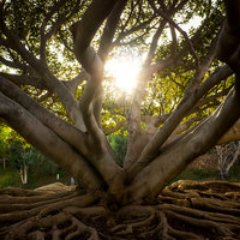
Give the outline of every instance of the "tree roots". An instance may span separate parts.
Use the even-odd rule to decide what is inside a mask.
[[[164,239],[168,240],[175,239],[179,240],[194,239],[223,239],[227,240],[234,239],[240,239],[240,184],[218,181],[197,182],[193,181],[178,181],[165,188],[159,196],[156,203],[151,205],[131,205],[122,207],[113,212],[98,194],[88,194],[82,195],[76,191],[48,192],[13,189],[0,190],[0,239],[13,240],[13,239],[54,240],[58,240],[62,239],[67,240],[112,240],[141,239],[145,240],[152,239]]]

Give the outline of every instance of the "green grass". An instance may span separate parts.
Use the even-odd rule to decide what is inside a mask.
[[[56,177],[55,175],[51,175],[47,174],[46,175],[30,174],[28,184],[25,185],[24,188],[34,189],[35,188],[40,187],[44,185],[47,185],[51,183],[57,182]],[[64,184],[69,184],[69,179],[71,178],[67,176],[62,174],[62,176],[60,173],[60,180],[58,180]]]
[[[13,169],[4,169],[0,168],[0,188],[13,187],[19,187],[30,188],[30,189],[56,182],[56,178],[55,174],[44,174],[39,171],[30,172],[28,177],[29,183],[23,186],[20,179],[20,176],[17,170]],[[219,173],[215,170],[216,171],[206,169],[188,168],[185,170],[171,182],[179,180],[207,180],[220,179]],[[240,181],[240,165],[236,165],[230,170],[230,174],[227,180],[232,181]],[[63,171],[60,171],[60,181],[65,184],[69,184],[70,176]]]
[[[18,174],[17,170],[7,169],[0,169],[0,188],[13,187],[19,187],[21,186],[21,182],[19,172]]]
[[[19,187],[31,189],[35,188],[52,183],[57,181],[56,179],[56,175],[54,174],[44,174],[36,172],[32,173],[33,172],[29,172],[28,179],[28,183],[24,186],[21,182],[20,175],[18,171],[14,169],[0,169],[0,188],[13,187]],[[60,172],[60,181],[65,184],[69,184],[70,177],[66,174],[62,172],[61,174]]]
[[[213,170],[196,168],[187,168],[187,169],[183,171],[180,175],[175,178],[174,181],[181,180],[200,180],[198,181],[205,180],[211,180],[220,179],[220,175],[218,171],[217,170]],[[230,170],[228,178],[225,180],[232,181],[240,181],[240,166],[238,165],[236,166],[235,166]]]
[[[230,170],[229,176],[230,180],[239,181],[240,181],[240,165],[239,165],[232,167]]]
[[[178,176],[177,176],[175,180],[201,180],[212,179],[216,179],[218,176],[218,172],[216,171],[204,169],[186,169]]]

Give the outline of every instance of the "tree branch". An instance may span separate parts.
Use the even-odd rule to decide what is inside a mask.
[[[98,55],[95,51],[90,45],[90,43],[96,32],[102,23],[112,10],[114,8],[116,1],[105,0],[101,2],[94,0],[85,13],[80,21],[74,23],[71,30],[73,35],[74,51],[75,55],[84,68],[91,76],[89,80],[82,96],[80,99],[79,104],[80,108],[83,113],[84,122],[85,122],[87,129],[98,145],[101,150],[106,148],[106,144],[107,142],[100,127],[100,117],[101,101],[102,89],[103,65],[102,61]]]
[[[171,178],[181,172],[193,159],[202,154],[215,145],[220,138],[227,132],[240,117],[240,110],[239,106],[240,96],[239,97],[240,84],[239,79],[237,79],[236,90],[231,92],[223,105],[218,108],[213,116],[210,117],[194,131],[189,133],[184,137],[171,146],[168,147],[145,168],[136,176],[132,183],[128,188],[126,192],[126,196],[132,195],[131,196],[134,200],[141,199],[144,197],[155,197]],[[161,176],[161,178],[155,176],[157,171],[159,176]],[[170,165],[169,163],[169,159],[173,159]],[[177,158],[173,158],[173,156],[178,156]]]
[[[84,161],[80,155],[76,153],[73,149],[60,138],[56,134],[46,127],[39,121],[22,107],[18,104],[14,102],[7,97],[0,93],[0,116],[6,120],[10,126],[23,136],[27,141],[40,150],[46,155],[51,158],[55,160],[60,166],[70,172],[75,177],[82,180],[84,185],[89,189],[102,189],[103,187],[102,182],[95,174],[93,170]],[[68,161],[65,160],[67,156]]]
[[[189,48],[190,52],[195,59],[198,66],[198,57],[195,50],[191,40],[188,36],[186,32],[181,28],[180,28],[178,24],[177,24],[170,18],[168,14],[167,14],[160,8],[157,9],[155,5],[152,0],[149,1],[149,2],[154,11],[164,18],[167,22],[168,22],[176,29],[177,29],[179,33],[183,36]],[[182,1],[179,5],[175,10],[175,11],[180,9],[178,8],[182,8],[185,5],[187,1]]]
[[[127,0],[122,0],[120,1],[118,0],[107,20],[103,33],[101,38],[100,45],[98,53],[104,63],[106,59],[112,46],[112,44],[115,32],[116,32],[116,29],[120,20],[121,15],[127,3]]]
[[[231,65],[238,65],[234,68],[237,68],[239,65],[239,57],[240,46],[239,42],[240,36],[239,31],[240,33],[240,19],[239,15],[240,9],[240,5],[239,1],[235,0],[231,1],[231,4],[229,1],[225,0],[224,1],[226,12],[226,21],[224,25],[220,34],[217,49],[217,55],[220,60],[227,63],[232,67]]]
[[[128,141],[127,152],[124,161],[124,167],[127,168],[135,161],[138,156],[136,153],[134,145],[135,145],[136,139],[140,137],[141,131],[141,126],[140,128],[141,120],[141,106],[143,98],[145,94],[145,90],[147,82],[148,82],[151,77],[151,75],[145,70],[150,64],[156,50],[158,41],[164,29],[166,22],[162,21],[159,26],[152,39],[151,45],[150,46],[149,51],[144,64],[143,65],[143,71],[139,73],[138,85],[137,88],[134,93],[133,100],[131,106],[131,110],[128,117],[128,130],[129,134],[128,137]]]
[[[189,83],[184,92],[185,92],[185,95],[189,95],[190,93],[195,91],[204,77],[210,66],[215,57],[217,44],[217,40],[215,37],[211,43],[206,56],[200,63],[194,75],[194,76]]]
[[[47,24],[50,20],[54,14],[58,13],[59,11],[67,2],[66,0],[61,0],[55,4],[50,10],[46,16],[40,29],[41,37],[40,55],[42,61],[46,62],[45,56],[46,54],[46,42],[59,30],[61,26],[69,20],[72,16],[78,12],[81,6],[80,1],[81,3],[81,0],[77,0],[73,7],[72,6],[72,11],[67,16],[66,13],[60,14],[58,14],[58,16],[56,20],[53,24],[50,30],[46,33],[45,32]]]
[[[231,75],[232,71],[226,66],[219,69],[213,74],[193,93],[189,96],[185,97],[181,102],[178,107],[169,117],[165,122],[162,128],[159,129],[148,144],[145,147],[136,163],[130,167],[127,171],[130,179],[138,173],[142,169],[149,164],[159,151],[162,145],[167,139],[178,125],[181,121],[192,108],[198,101],[202,97],[214,86],[224,79]]]
[[[1,62],[5,65],[9,67],[18,69],[25,70],[29,68],[25,65],[15,61],[11,61],[6,59],[1,56],[0,57],[0,62]]]
[[[70,80],[64,82],[64,83],[67,87],[71,93],[73,96],[78,86],[85,80],[90,80],[90,78],[89,74],[84,71],[81,71],[78,75]]]
[[[222,138],[218,141],[218,144],[224,144],[234,141],[239,141],[240,139],[240,120],[238,120],[234,126],[233,124],[233,126],[229,131],[224,134]]]
[[[13,84],[5,79],[1,79],[0,90],[5,94],[20,104],[30,113],[39,120],[52,131],[72,147],[77,150],[87,163],[89,166],[92,165],[96,172],[104,178],[108,187],[112,186],[113,179],[117,176],[121,169],[114,161],[113,157],[109,151],[108,145],[105,139],[101,136],[103,142],[96,142],[92,140],[92,138],[84,134],[62,120],[58,118],[47,110],[42,107],[23,92]],[[97,150],[101,147],[101,151]],[[95,148],[95,151],[91,150]]]
[[[1,72],[0,71],[0,76],[1,76],[8,79],[9,80],[19,86],[22,85],[28,85],[35,86],[37,88],[41,89],[45,89],[46,87],[44,83],[42,82],[40,78],[28,76],[29,75],[23,75],[9,74]]]
[[[73,146],[81,153],[81,155],[87,156],[89,150],[87,146],[87,142],[86,137],[83,133],[78,130],[65,122],[40,105],[19,88],[14,84],[10,82],[6,79],[0,76],[0,90],[8,97],[12,99],[16,102],[21,105],[35,117],[41,121],[42,123],[53,131],[60,137]]]
[[[93,38],[95,34],[99,28],[102,23],[110,13],[118,0],[102,0],[104,1],[93,0],[86,12],[83,16],[81,20],[73,24],[71,29],[73,36],[74,48],[74,52],[78,60],[89,73],[91,73],[91,61],[95,58],[92,54],[88,49]]]
[[[4,31],[6,36],[7,36],[12,48],[18,53],[19,53],[26,62],[31,66],[44,82],[49,90],[57,94],[61,102],[63,103],[68,114],[79,129],[83,131],[87,131],[83,122],[81,113],[78,108],[77,103],[74,99],[73,96],[64,84],[57,79],[49,70],[44,62],[35,58],[35,56],[25,48],[17,36],[13,33],[7,29],[5,27]]]
[[[126,32],[122,31],[113,43],[113,46],[123,45],[124,44],[120,44],[123,39],[140,30],[145,29],[146,29],[151,22],[155,19],[155,16],[154,16],[149,19],[143,22],[138,24],[139,25],[134,26],[130,29],[125,31]]]

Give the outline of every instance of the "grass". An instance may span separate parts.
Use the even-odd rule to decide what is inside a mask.
[[[230,180],[240,181],[240,165],[236,165],[238,166],[234,166],[233,168],[230,169],[229,177],[230,175]]]
[[[221,179],[220,176],[219,172],[217,170],[213,170],[198,168],[187,168],[187,169],[183,171],[180,175],[175,178],[174,181],[181,180],[200,180],[198,181],[204,180],[208,180]],[[231,169],[229,173],[229,177],[225,180],[232,181],[240,181],[240,167],[238,164]]]
[[[218,172],[216,171],[205,169],[191,168],[193,169],[187,169],[182,172],[179,176],[177,176],[175,180],[201,180],[214,179],[218,178]]]
[[[45,174],[35,171],[29,173],[29,183],[23,186],[21,182],[19,172],[14,169],[0,169],[0,188],[13,187],[19,187],[30,188],[30,189],[38,187],[52,183],[57,181],[55,174]],[[207,180],[220,179],[218,171],[196,168],[188,168],[185,170],[171,182],[179,180]],[[229,178],[225,180],[234,181],[240,181],[240,166],[238,165],[233,167],[230,171]],[[62,171],[60,173],[60,181],[65,184],[69,184],[70,176]]]
[[[7,169],[0,169],[0,188],[11,187],[20,187],[21,185],[20,175],[19,174],[17,170]]]
[[[25,185],[22,184],[21,181],[19,172],[15,169],[11,169],[5,168],[7,169],[0,169],[0,188],[15,187],[21,187],[31,189],[35,188],[52,183],[57,181],[55,175],[53,174],[44,174],[36,172],[32,173],[30,172],[28,176],[28,183]],[[69,182],[70,177],[66,174],[62,172],[61,174],[60,172],[60,181],[65,184],[68,184]]]

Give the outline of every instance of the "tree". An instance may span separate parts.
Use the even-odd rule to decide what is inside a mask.
[[[3,165],[3,168],[6,168],[6,158],[8,154],[8,147],[7,142],[8,138],[7,140],[9,133],[9,128],[5,128],[7,127],[3,125],[0,125],[0,159]]]
[[[229,175],[230,170],[238,160],[240,149],[240,147],[239,142],[232,142],[224,145],[216,146],[216,149],[218,157],[218,168],[221,178],[224,179],[230,176]]]
[[[126,234],[133,238],[136,234],[145,239],[156,238],[161,233],[165,239],[202,239],[198,234],[207,237],[216,235],[236,237],[239,230],[237,214],[225,222],[226,216],[222,213],[230,213],[227,209],[221,208],[216,202],[215,206],[221,214],[207,213],[204,220],[200,220],[202,212],[167,204],[172,203],[201,207],[202,201],[193,201],[190,189],[198,188],[198,184],[180,184],[182,189],[188,189],[185,197],[176,192],[176,185],[163,190],[167,183],[183,170],[196,157],[205,152],[220,140],[240,117],[239,99],[239,50],[240,4],[238,0],[224,1],[226,12],[226,22],[222,16],[223,6],[220,1],[188,1],[122,0],[82,1],[78,0],[40,1],[1,1],[0,43],[2,70],[0,74],[0,118],[18,132],[30,143],[68,172],[81,183],[86,195],[80,196],[73,193],[62,196],[61,203],[54,199],[39,196],[35,193],[23,192],[31,196],[33,210],[29,205],[20,207],[26,214],[3,214],[0,220],[3,225],[2,235],[6,235],[6,229],[15,229],[7,239],[26,238],[48,239],[51,235],[55,239],[84,239],[107,239],[108,234],[117,236],[110,239],[125,239]],[[146,52],[146,57],[138,78],[138,84],[127,113],[113,128],[124,127],[128,132],[128,144],[123,166],[120,166],[107,140],[101,117],[104,109],[114,114],[110,106],[104,103],[104,66],[111,53],[120,47],[133,45]],[[165,83],[175,87],[177,96],[168,97],[174,99],[162,112],[159,103],[147,108],[144,104],[160,94],[161,89],[153,92],[154,85],[165,87]],[[85,227],[91,221],[86,217],[97,215],[104,217],[109,216],[109,211],[120,209],[115,220],[100,223],[93,217],[94,226],[103,229],[98,235],[94,227]],[[181,24],[189,21],[196,15],[201,17],[201,24],[188,32],[181,29]],[[187,224],[199,227],[213,229],[211,233],[188,233]],[[139,204],[156,203],[157,198],[166,203],[161,205],[160,209],[143,206],[141,211],[131,204]],[[172,219],[184,222],[183,231],[179,231]],[[83,207],[101,202],[105,207],[83,209]],[[205,204],[210,208],[215,208],[210,198]],[[131,223],[130,217],[135,217],[140,223]],[[199,188],[199,196],[207,196],[207,194]],[[17,209],[19,204],[12,208],[6,207],[10,212]],[[216,189],[210,184],[206,183],[204,187]],[[28,217],[30,221],[15,223]],[[166,38],[166,33],[169,29],[171,38]],[[154,100],[165,104],[163,98]],[[165,196],[157,197],[161,191]],[[223,186],[231,188],[230,183]],[[227,64],[221,64],[217,58]],[[239,189],[238,184],[232,189]]]

